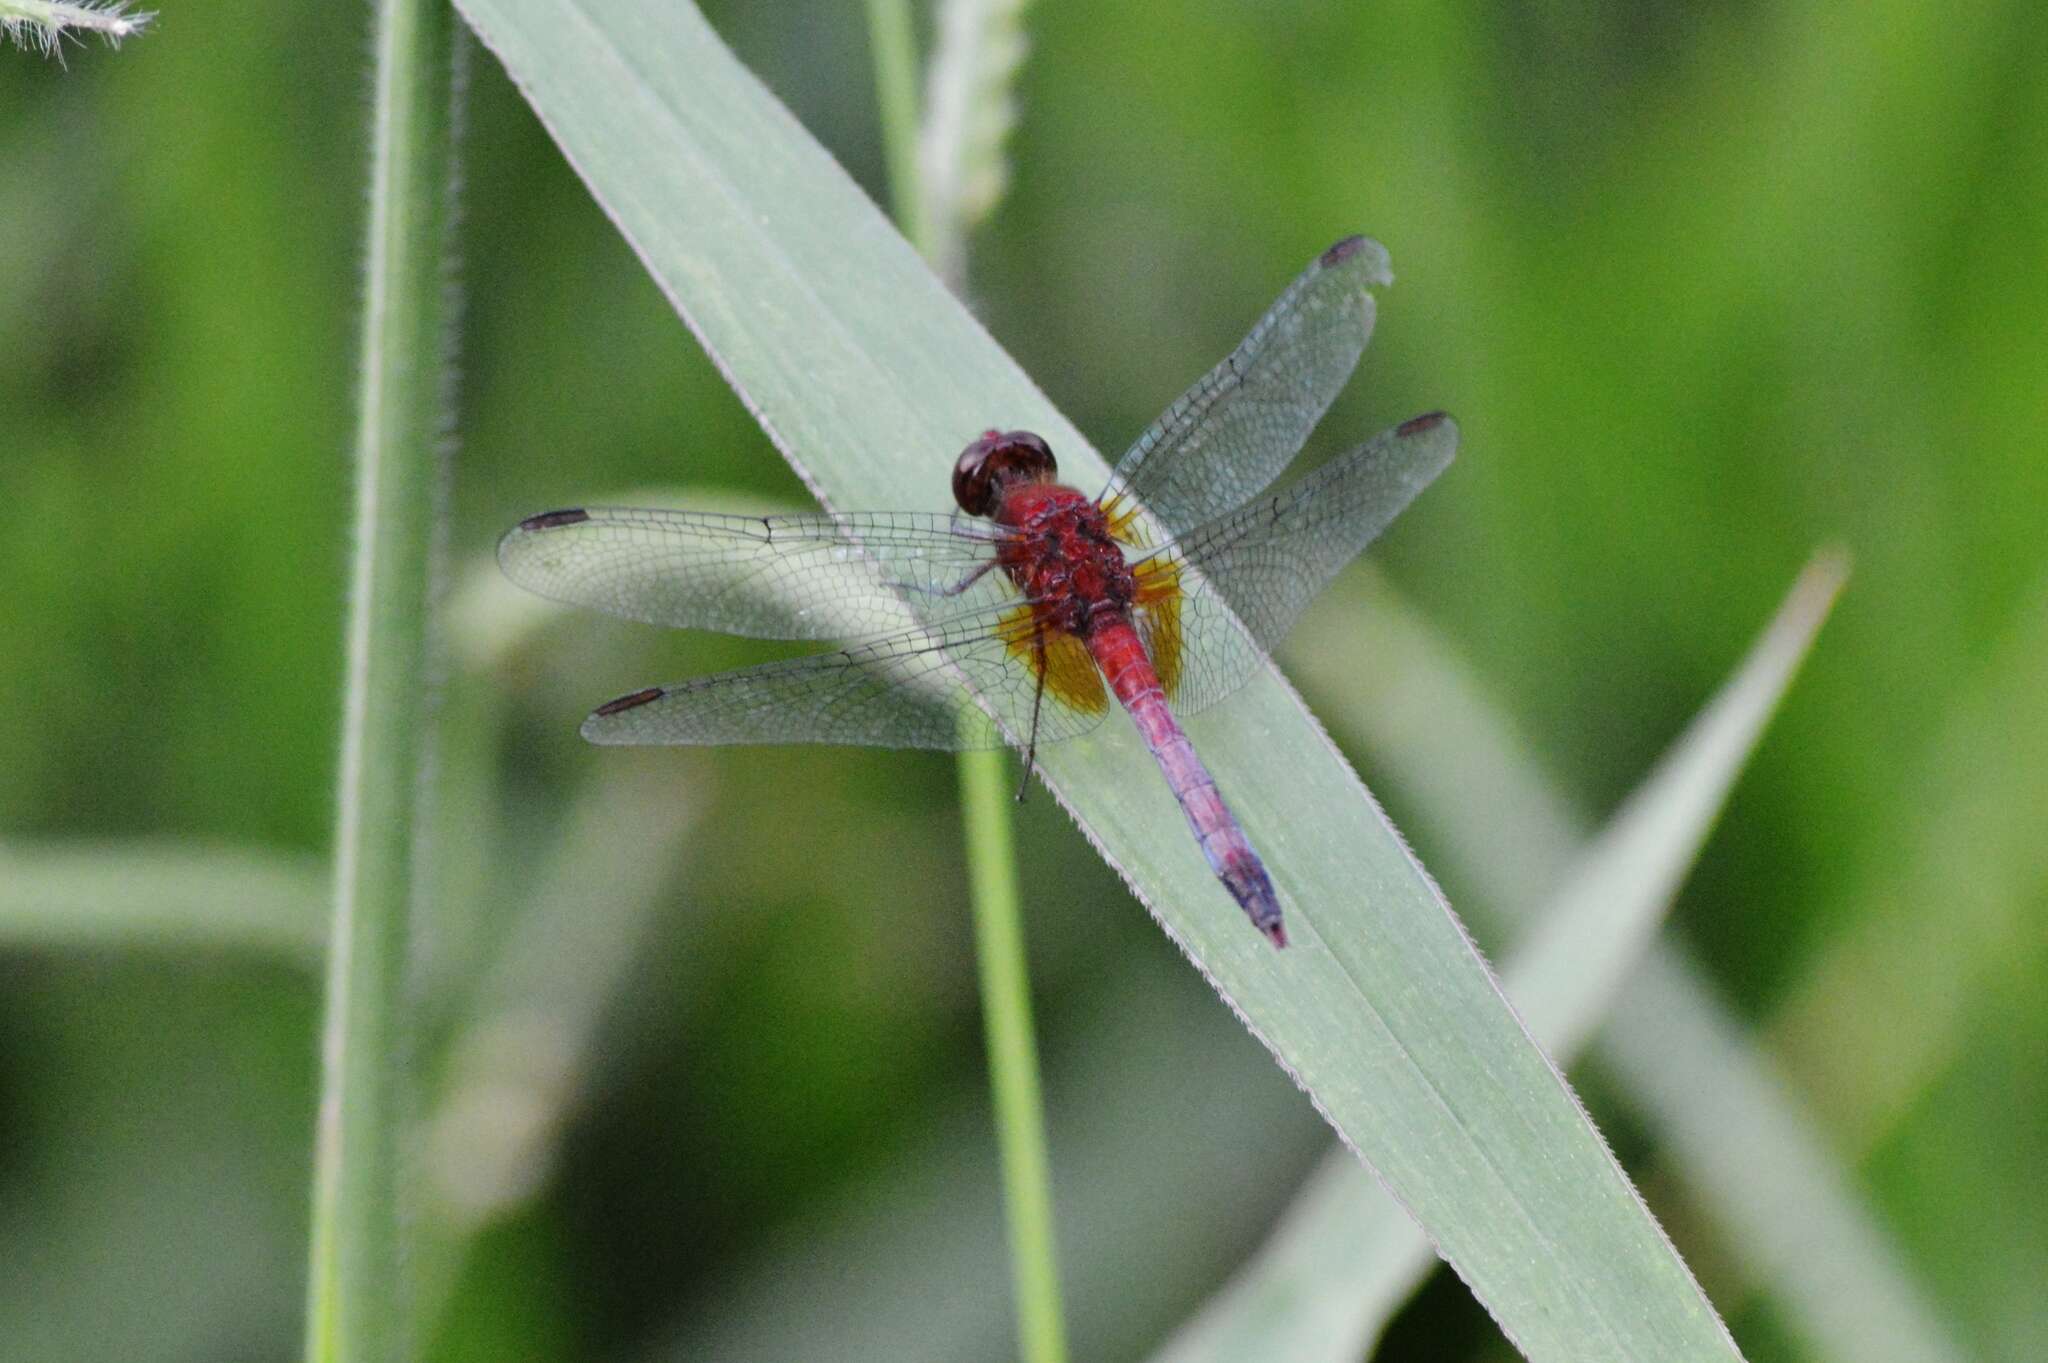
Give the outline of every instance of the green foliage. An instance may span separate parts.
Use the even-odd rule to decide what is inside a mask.
[[[436,0],[382,0],[377,11],[355,462],[356,494],[333,859],[334,887],[322,1035],[322,1092],[316,1131],[305,1352],[308,1363],[394,1363],[411,1355],[410,1151],[418,1025],[412,990],[415,945],[429,919],[419,852],[430,840],[431,681],[436,673],[432,608],[452,380],[453,297],[450,281],[457,179],[455,151],[460,49],[453,15]]]
[[[254,951],[306,963],[317,962],[324,948],[328,886],[314,859],[243,848],[171,842],[89,843],[20,849],[0,844],[0,938],[12,946],[101,947],[183,950],[213,946]]]
[[[1611,806],[1685,720],[1813,543],[1847,542],[1857,580],[1673,911],[1696,990],[1742,1056],[1806,1102],[1822,1154],[1972,1357],[2041,1356],[2042,1205],[2024,1194],[2040,1104],[2043,694],[2038,381],[2048,350],[2032,259],[2048,227],[2048,19],[2018,3],[1837,13],[1768,4],[1702,13],[1500,7],[1287,8],[1034,6],[1008,198],[975,240],[975,308],[1074,424],[1113,449],[1231,343],[1295,262],[1355,224],[1387,241],[1401,274],[1362,376],[1325,429],[1360,433],[1438,403],[1461,417],[1465,452],[1377,555],[1503,705],[1572,810]],[[455,672],[441,701],[451,732],[437,777],[455,812],[431,870],[449,908],[424,943],[432,1055],[428,1112],[448,1097],[509,1147],[520,1111],[571,1137],[537,1165],[495,1148],[482,1236],[446,1267],[433,1356],[505,1357],[507,1323],[533,1357],[994,1357],[1010,1346],[950,764],[896,753],[587,754],[574,719],[619,689],[762,656],[744,646],[570,620]],[[16,53],[0,100],[0,823],[12,849],[169,839],[323,855],[331,836],[365,136],[362,12],[221,0],[70,70]],[[298,1340],[317,992],[303,970],[223,951],[138,956],[44,939],[0,963],[0,1308],[7,1358],[288,1356]],[[1077,1357],[1142,1357],[1242,1261],[1323,1149],[1322,1129],[1044,799],[1021,820],[1060,1224]],[[469,562],[517,515],[646,482],[718,485],[747,506],[804,495],[493,63],[479,62],[469,169],[466,455],[447,536]],[[1749,1258],[1738,1214],[1604,1038],[1586,1097],[1753,1360],[1823,1356],[1771,1298],[1792,1269]],[[1359,761],[1459,907],[1539,901],[1560,870],[1536,799],[1455,779],[1446,805],[1375,737]],[[857,6],[718,6],[717,29],[878,199],[885,182]],[[575,1015],[572,1082],[554,1082],[538,1048],[456,1042],[520,991],[472,1006],[516,934],[539,959],[572,952],[578,902],[524,937],[541,885],[587,885],[607,865],[636,899]],[[1326,718],[1371,695],[1426,732],[1446,699],[1372,644],[1362,578],[1306,623],[1283,662]],[[1429,1293],[1392,1325],[1387,1356],[1471,1357],[1498,1347],[1479,1309],[1457,1290]],[[1331,679],[1312,662],[1363,640],[1364,660]],[[943,451],[912,490],[942,496]]]

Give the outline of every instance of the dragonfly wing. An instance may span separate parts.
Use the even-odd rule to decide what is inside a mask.
[[[1240,688],[1284,637],[1304,609],[1451,461],[1458,439],[1456,424],[1444,413],[1433,413],[1402,423],[1292,485],[1259,498],[1193,532],[1137,564],[1141,580],[1178,580],[1181,589],[1152,610],[1154,632],[1172,636],[1179,662],[1171,699],[1181,713],[1196,713]]]
[[[820,515],[756,516],[617,508],[558,511],[528,518],[501,538],[497,557],[510,580],[545,597],[644,622],[766,638],[839,640],[896,630],[933,613],[1016,598],[1006,574],[987,570],[999,531],[947,516],[917,513],[869,513],[835,519]]]
[[[783,744],[812,743],[956,750],[1022,744],[1030,730],[1036,705],[1040,743],[1072,737],[1096,727],[1108,707],[1098,676],[1091,686],[1075,672],[1072,639],[1053,649],[1042,699],[1028,626],[1029,607],[965,612],[934,625],[859,642],[832,652],[734,670],[634,693],[601,706],[584,722],[582,735],[593,743],[639,745]]]
[[[1370,287],[1392,281],[1386,249],[1365,237],[1350,237],[1329,248],[1297,278],[1225,360],[1174,402],[1119,461],[1103,500],[1115,510],[1119,500],[1141,502],[1170,535],[1180,535],[1246,502],[1270,484],[1292,459],[1352,373],[1369,338],[1376,313]]]

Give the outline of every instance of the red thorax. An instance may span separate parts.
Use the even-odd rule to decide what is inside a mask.
[[[1046,629],[1086,638],[1098,619],[1106,614],[1125,619],[1138,593],[1138,583],[1100,505],[1077,490],[1051,481],[1016,482],[1004,488],[993,519],[1015,533],[1000,544],[997,556],[1000,565],[1032,605],[1039,624]]]

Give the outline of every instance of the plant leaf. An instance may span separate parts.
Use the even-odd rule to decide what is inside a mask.
[[[1733,1260],[1763,1289],[1816,1356],[1860,1363],[1938,1363],[1962,1356],[1821,1132],[1803,1100],[1778,1080],[1757,1047],[1732,1044],[1745,1028],[1676,943],[1657,941],[1617,996],[1593,1051],[1654,1135],[1677,1152],[1670,1173],[1691,1192],[1691,1205],[1724,1236]],[[1362,632],[1382,670],[1358,675],[1338,648],[1303,656],[1303,671],[1354,697],[1346,718],[1365,739],[1378,765],[1395,773],[1431,818],[1442,846],[1476,888],[1471,910],[1491,909],[1505,928],[1520,924],[1528,909],[1522,887],[1564,878],[1583,823],[1476,685],[1420,621],[1381,592],[1366,596],[1373,627]],[[2038,674],[2043,632],[2034,645],[2004,659],[2013,686]],[[1517,793],[1515,799],[1479,818],[1466,792],[1474,786]],[[1971,750],[1980,771],[1989,760],[1989,730]],[[2006,737],[2011,709],[1995,709],[1997,734]]]
[[[1545,1360],[1736,1358],[1725,1331],[1557,1073],[1518,1024],[1456,920],[1365,790],[1271,669],[1194,735],[1289,902],[1297,945],[1281,953],[1256,934],[1209,873],[1133,731],[1116,725],[1043,754],[1046,782],[1206,976],[1415,1215],[1525,1354]],[[461,7],[772,438],[828,505],[942,509],[953,452],[987,426],[1029,426],[1048,438],[1074,482],[1101,485],[1103,461],[961,308],[861,192],[722,45],[692,7],[641,0],[465,0]],[[1257,1151],[1247,1151],[1245,1177],[1260,1177]]]
[[[1865,1152],[1890,1132],[1970,1042],[1971,1004],[1999,974],[2020,968],[2012,943],[2040,939],[2038,914],[2048,861],[2048,686],[2048,576],[2019,593],[1995,651],[1971,672],[1919,758],[1901,776],[1915,793],[1912,823],[1839,896],[1856,907],[1851,929],[1829,944],[1774,1017],[1766,1035],[1805,1081],[1842,1150]],[[1958,859],[1968,859],[1969,874],[1958,874]],[[1887,1008],[1871,1008],[1871,998],[1885,998]]]
[[[1839,590],[1845,570],[1838,558],[1824,555],[1802,575],[1751,654],[1575,863],[1503,970],[1504,983],[1532,1030],[1562,1063],[1577,1052],[1636,964],[1775,706],[1788,687]],[[1339,1151],[1321,1166],[1252,1263],[1155,1357],[1162,1363],[1200,1363],[1256,1357],[1282,1363],[1347,1363],[1362,1356],[1435,1263],[1428,1242],[1394,1202]]]
[[[442,1310],[477,1236],[535,1198],[549,1183],[564,1123],[586,1097],[601,1053],[600,1035],[615,1009],[657,912],[670,904],[663,893],[712,794],[701,782],[678,789],[673,773],[647,760],[612,764],[572,805],[531,879],[500,904],[504,921],[493,953],[462,996],[419,1144],[423,1204],[413,1262],[420,1317],[431,1323]],[[486,570],[501,582],[494,561]]]
[[[255,948],[309,965],[320,960],[325,943],[325,910],[329,887],[323,869],[312,859],[263,850],[186,843],[137,841],[98,844],[0,845],[0,943],[9,946],[139,946]]]
[[[407,985],[413,955],[422,801],[434,715],[426,699],[433,679],[430,632],[443,450],[452,403],[450,254],[457,186],[453,132],[463,49],[454,16],[435,0],[379,0],[356,440],[356,512],[334,847],[335,884],[322,1035],[322,1083],[314,1156],[305,1349],[309,1363],[405,1357],[409,1348],[405,1147],[412,1013]]]

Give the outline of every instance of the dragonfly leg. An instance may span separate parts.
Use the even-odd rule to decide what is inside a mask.
[[[907,582],[893,582],[888,585],[896,589],[912,592],[922,596],[948,598],[959,596],[971,587],[998,564],[993,558],[980,565],[956,583],[945,587],[939,587]]]
[[[1016,800],[1020,805],[1026,798],[1035,762],[1035,749],[1045,685],[1047,662],[1043,631],[1033,634],[1034,668],[1036,676],[1031,724]]]
[[[948,597],[958,596],[971,587],[997,565],[997,559],[991,558],[980,565],[958,582],[950,587],[937,590],[937,594]]]

